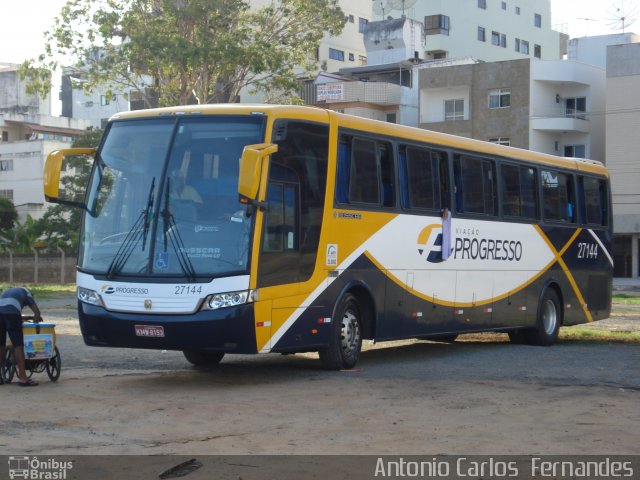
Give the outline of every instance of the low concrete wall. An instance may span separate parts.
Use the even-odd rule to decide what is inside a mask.
[[[41,254],[37,255],[37,263],[35,254],[16,254],[10,255],[5,253],[0,256],[0,282],[21,284],[48,283],[58,284],[71,283],[75,282],[76,262],[75,256],[65,256],[63,264],[63,255]]]

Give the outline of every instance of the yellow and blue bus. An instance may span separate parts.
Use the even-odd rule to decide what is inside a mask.
[[[377,341],[418,338],[452,341],[459,334],[488,331],[507,332],[512,341],[546,346],[555,342],[560,327],[609,317],[612,279],[610,190],[607,171],[600,162],[560,157],[366,119],[310,107],[231,105],[199,105],[122,113],[111,117],[98,149],[67,149],[50,154],[45,171],[45,195],[48,201],[65,203],[58,184],[65,155],[88,154],[95,158],[84,202],[77,270],[79,320],[85,343],[94,346],[181,350],[192,364],[217,364],[225,354],[319,352],[321,363],[328,369],[352,368],[357,362],[363,339]]]

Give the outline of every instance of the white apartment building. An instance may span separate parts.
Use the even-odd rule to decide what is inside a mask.
[[[487,62],[532,58],[547,60],[560,60],[565,52],[567,36],[551,29],[550,0],[419,0],[408,11],[413,18],[424,23],[426,32],[424,48],[426,59],[434,59],[468,57]]]
[[[607,137],[606,156],[606,163],[610,173],[612,191],[614,238],[614,276],[639,278],[640,262],[639,252],[640,234],[640,42],[630,44],[614,45],[607,47],[606,82],[606,133]]]
[[[68,148],[74,137],[84,132],[91,125],[86,121],[51,116],[50,97],[43,99],[26,92],[26,82],[20,79],[17,65],[0,64],[0,195],[12,201],[16,207],[21,223],[30,215],[35,219],[42,217],[46,208],[42,185],[45,158],[50,152],[62,148]]]
[[[607,46],[634,43],[640,43],[640,35],[633,33],[618,33],[616,34],[602,35],[596,36],[573,38],[569,40],[567,54],[567,60],[575,61],[605,68],[607,64]]]
[[[60,95],[60,99],[62,103],[62,111],[61,113],[63,117],[81,119],[89,121],[92,127],[104,129],[109,118],[116,113],[123,111],[127,111],[131,109],[130,99],[132,98],[132,94],[123,90],[117,90],[111,96],[107,95],[105,91],[95,91],[87,94],[77,83],[74,88],[74,83],[82,80],[82,71],[77,69],[66,69],[63,73],[62,78]]]

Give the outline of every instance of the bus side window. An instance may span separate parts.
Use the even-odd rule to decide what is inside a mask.
[[[393,207],[395,204],[395,181],[394,176],[393,153],[392,146],[385,142],[378,142],[378,159],[380,171],[381,191],[382,207]]]
[[[605,182],[598,179],[586,177],[579,177],[578,182],[579,193],[581,202],[581,212],[580,219],[583,224],[598,225],[607,225],[607,199]]]
[[[496,214],[496,209],[497,205],[496,198],[495,165],[493,161],[487,159],[462,155],[456,155],[454,162],[454,169],[456,192],[456,211],[460,213],[470,213],[488,215],[492,216]]]
[[[542,170],[543,201],[544,211],[544,220],[559,221],[570,223],[574,223],[576,214],[575,201],[575,192],[573,184],[573,177],[568,174],[560,172],[548,170]]]
[[[352,148],[349,189],[349,201],[355,203],[380,204],[380,196],[376,153],[375,142],[370,140],[355,138],[352,143]]]
[[[536,218],[537,212],[536,177],[534,168],[523,166],[517,166],[503,163],[500,168],[502,196],[503,214],[508,217],[516,217],[530,219]]]
[[[444,161],[445,153],[417,147],[408,146],[401,149],[400,158],[400,170],[402,177],[403,207],[435,210],[439,211],[447,205],[446,198],[447,194],[446,183],[446,166]]]

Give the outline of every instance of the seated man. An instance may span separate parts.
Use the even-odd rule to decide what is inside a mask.
[[[171,172],[170,181],[170,185],[171,189],[170,194],[173,199],[178,200],[192,201],[197,204],[202,204],[203,202],[202,198],[196,189],[186,183],[185,177],[181,174],[179,170],[175,170]]]

